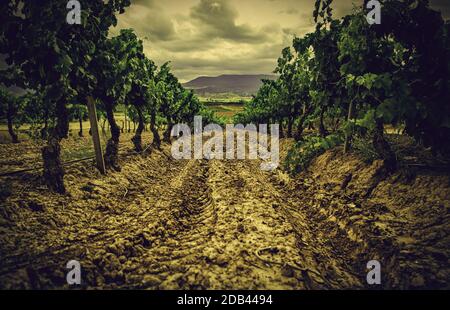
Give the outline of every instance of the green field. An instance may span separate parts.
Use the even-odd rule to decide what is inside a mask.
[[[242,111],[243,111],[244,105],[243,103],[229,102],[204,102],[205,105],[210,109],[215,112],[217,116],[227,118],[227,120],[232,121],[233,117],[238,113]]]
[[[209,94],[202,96],[197,96],[203,104],[214,112],[215,112],[218,117],[226,118],[227,122],[232,122],[235,115],[240,112],[243,111],[245,103],[249,102],[253,98],[251,97],[240,96],[233,93],[220,93],[216,94]]]
[[[211,93],[209,94],[197,95],[201,102],[208,103],[220,102],[221,103],[228,103],[247,102],[249,101],[253,98],[250,96],[243,96],[238,94],[232,93]]]

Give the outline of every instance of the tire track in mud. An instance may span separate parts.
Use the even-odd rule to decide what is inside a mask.
[[[238,197],[237,204],[241,204],[246,207],[244,218],[247,218],[247,226],[260,228],[255,236],[245,236],[244,243],[256,237],[261,244],[261,249],[277,250],[284,249],[280,252],[272,253],[272,257],[261,257],[252,249],[248,263],[253,264],[255,255],[261,261],[266,262],[273,266],[281,266],[282,276],[289,276],[303,283],[296,284],[294,280],[289,281],[290,288],[323,289],[333,289],[345,287],[362,288],[361,280],[365,278],[365,274],[360,275],[356,274],[348,261],[353,258],[334,246],[330,247],[329,239],[316,234],[318,227],[309,219],[307,214],[303,212],[303,208],[314,208],[314,205],[306,205],[302,195],[307,196],[307,194],[302,192],[294,193],[291,188],[286,187],[277,173],[260,171],[260,161],[230,161],[225,166],[225,176],[218,176],[218,183],[226,186],[219,180],[226,180],[226,175],[231,176],[231,193],[227,195]],[[275,273],[268,283],[275,285],[284,278]],[[220,200],[227,196],[226,191],[217,192]],[[226,199],[226,205],[233,203]],[[278,234],[284,238],[277,238]],[[239,218],[237,222],[243,221]]]
[[[90,221],[84,221],[82,225],[83,229],[74,232],[72,227],[63,227],[58,230],[59,241],[53,247],[43,240],[44,247],[19,249],[2,260],[0,271],[0,286],[19,275],[19,279],[41,278],[40,283],[31,283],[31,288],[40,288],[59,287],[64,285],[65,276],[60,272],[65,270],[65,264],[71,259],[79,259],[87,274],[85,284],[89,286],[96,287],[104,285],[104,280],[97,281],[96,279],[99,274],[97,263],[102,264],[102,256],[108,256],[111,251],[119,254],[114,248],[116,240],[125,238],[125,250],[121,251],[122,264],[130,258],[138,256],[143,249],[140,245],[142,241],[142,230],[150,222],[157,220],[155,206],[157,201],[172,189],[164,185],[179,179],[179,175],[187,163],[182,161],[173,161],[163,152],[156,151],[150,157],[138,159],[143,176],[150,177],[148,182],[133,182],[133,176],[112,172],[106,178],[107,182],[115,182],[114,187],[120,187],[105,195],[106,200],[97,201],[95,197],[91,197],[94,204],[87,212],[94,213]],[[120,183],[128,183],[127,197],[123,197],[123,187]],[[126,172],[128,166],[136,164],[135,159],[125,163],[123,168]],[[101,183],[87,182],[101,189],[100,195],[107,190],[102,190]],[[76,239],[70,238],[72,234],[76,234]],[[70,204],[66,206],[70,211]],[[116,280],[113,276],[110,281]],[[110,204],[106,209],[105,204]]]
[[[207,184],[209,173],[209,164],[205,161],[190,160],[176,179],[168,185],[171,189],[169,195],[159,200],[156,206],[158,213],[158,221],[150,233],[148,249],[141,258],[141,262],[133,272],[133,276],[129,278],[128,285],[132,287],[173,289],[184,288],[205,288],[202,279],[190,279],[189,268],[200,263],[202,259],[202,253],[214,233],[214,226],[217,220],[217,216],[214,203],[211,196],[211,191]]]
[[[170,185],[173,189],[170,195],[159,202],[157,208],[160,215],[155,234],[150,238],[151,245],[142,257],[141,262],[128,278],[128,287],[172,289],[285,289],[304,288],[303,274],[295,263],[299,258],[292,228],[283,216],[272,210],[272,193],[265,191],[262,181],[252,177],[254,166],[244,162],[220,161],[190,161],[180,174],[180,178]]]
[[[215,280],[211,288],[216,289],[300,289],[304,288],[302,276],[295,264],[298,256],[292,228],[283,215],[272,208],[278,203],[273,197],[273,193],[267,192],[265,183],[259,177],[259,162],[255,161],[243,160],[245,161],[211,161],[211,176],[209,183],[212,189],[212,195],[217,204],[218,218],[215,234],[207,251],[210,277]]]
[[[1,262],[0,287],[13,278],[17,278],[18,284],[11,287],[20,287],[23,281],[30,281],[30,288],[44,288],[65,287],[65,265],[69,260],[78,259],[83,267],[83,288],[198,289],[303,289],[359,287],[357,279],[345,270],[345,266],[336,265],[341,259],[314,235],[314,228],[299,206],[304,200],[292,194],[274,174],[260,171],[260,161],[198,160],[175,161],[163,152],[154,152],[151,156],[134,158],[124,163],[122,173],[111,173],[102,181],[90,181],[88,177],[81,182],[90,182],[95,189],[93,197],[88,195],[88,209],[82,210],[93,213],[79,225],[83,229],[79,231],[72,227],[63,227],[58,230],[58,239],[52,243],[43,239],[44,247],[37,249],[20,249]],[[67,205],[68,209],[76,206],[76,201]],[[104,181],[113,183],[108,188]],[[329,280],[340,278],[339,283]]]

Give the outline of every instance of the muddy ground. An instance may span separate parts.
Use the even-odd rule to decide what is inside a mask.
[[[0,288],[35,289],[69,288],[66,282],[66,262],[77,259],[82,265],[82,288],[97,289],[129,288],[148,289],[281,289],[450,288],[450,220],[450,184],[448,172],[432,171],[425,168],[403,170],[382,181],[377,178],[381,162],[365,163],[355,155],[343,156],[340,149],[329,151],[315,160],[308,171],[291,178],[280,169],[273,172],[261,172],[258,161],[172,160],[170,146],[165,145],[161,151],[155,150],[145,155],[121,156],[122,172],[109,172],[106,177],[98,173],[90,160],[67,167],[66,183],[69,193],[61,196],[48,191],[41,179],[39,171],[0,178]],[[2,160],[17,169],[30,164],[36,155],[30,141],[18,145],[2,144],[0,148]],[[379,260],[382,267],[382,285],[374,287],[366,283],[366,263],[374,259]],[[65,142],[68,148],[85,140]],[[286,151],[289,141],[282,141],[282,154]],[[131,143],[125,142],[122,149],[131,149]],[[122,141],[130,141],[126,135]]]

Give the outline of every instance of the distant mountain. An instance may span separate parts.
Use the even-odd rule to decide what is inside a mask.
[[[262,79],[269,79],[273,80],[278,77],[274,75],[223,75],[215,77],[210,77],[202,76],[182,85],[189,89],[193,89],[196,93],[200,95],[222,93],[233,93],[239,95],[255,95],[262,84]]]

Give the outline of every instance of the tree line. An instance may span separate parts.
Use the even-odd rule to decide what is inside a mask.
[[[275,71],[279,76],[276,81],[265,81],[259,91],[236,118],[236,122],[279,123],[286,136],[295,138],[298,142],[293,156],[301,161],[300,149],[312,155],[325,148],[344,142],[346,151],[350,148],[353,134],[359,133],[370,143],[380,158],[384,159],[386,171],[394,171],[397,165],[397,159],[384,134],[384,125],[391,125],[404,128],[404,132],[434,152],[448,157],[450,153],[450,22],[443,20],[441,13],[431,9],[427,0],[382,0],[382,23],[370,25],[367,20],[368,9],[364,6],[355,9],[353,13],[340,19],[332,18],[332,0],[317,0],[313,14],[316,25],[315,31],[300,38],[294,38],[292,46],[284,48]],[[317,128],[318,136],[306,136],[303,131],[308,128]]]
[[[0,97],[3,113],[0,117],[6,119],[13,142],[19,142],[13,124],[30,123],[40,130],[41,136],[48,142],[42,149],[44,168],[44,179],[52,190],[61,193],[66,191],[64,183],[64,170],[61,160],[61,140],[68,137],[70,119],[78,119],[81,126],[87,112],[85,104],[90,99],[96,102],[98,113],[107,119],[112,137],[107,142],[104,158],[107,168],[120,170],[118,156],[121,131],[114,113],[119,105],[127,106],[127,112],[138,125],[132,140],[136,151],[143,152],[142,133],[148,123],[153,136],[152,147],[159,148],[162,141],[170,142],[170,133],[175,123],[192,123],[194,115],[201,115],[208,121],[214,121],[214,115],[202,105],[193,92],[183,88],[167,63],[158,68],[144,53],[143,43],[131,29],[123,30],[115,37],[109,37],[109,27],[117,25],[117,14],[123,13],[130,4],[130,0],[90,1],[84,2],[80,25],[66,23],[67,10],[65,1],[25,1],[13,0],[0,2],[0,54],[6,55],[7,68],[0,72],[0,82],[7,87],[15,85],[28,90],[28,94],[15,98],[4,89],[0,90]],[[161,138],[158,129],[162,122],[165,129]]]

